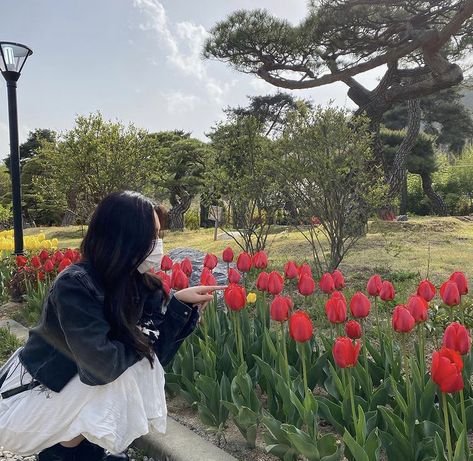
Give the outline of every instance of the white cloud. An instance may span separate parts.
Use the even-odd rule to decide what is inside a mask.
[[[192,111],[199,100],[198,96],[192,95],[187,95],[179,91],[174,91],[176,92],[162,93],[162,96],[166,99],[169,113],[174,114],[180,114]]]
[[[221,82],[208,75],[206,63],[201,59],[201,51],[208,34],[207,30],[201,25],[188,21],[173,23],[168,19],[165,9],[159,0],[134,0],[134,6],[140,10],[146,18],[146,22],[139,25],[141,29],[154,31],[159,39],[160,46],[165,50],[167,60],[185,75],[190,76],[203,84],[209,97],[214,103],[221,104],[223,97],[236,82]],[[186,98],[175,98],[171,100],[190,101]],[[156,58],[152,61],[157,64]]]

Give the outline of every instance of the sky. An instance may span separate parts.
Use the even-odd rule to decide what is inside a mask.
[[[73,128],[75,116],[98,111],[108,120],[119,121],[152,131],[179,129],[190,132],[199,139],[206,140],[205,133],[223,117],[222,109],[229,106],[245,105],[249,95],[274,93],[277,89],[254,76],[239,73],[222,62],[202,60],[201,53],[203,43],[213,25],[238,9],[264,8],[296,25],[306,15],[306,0],[34,0],[1,0],[0,40],[24,43],[35,52],[27,61],[18,84],[18,99],[20,142],[24,141],[29,131],[39,127],[63,131]],[[317,104],[333,103],[345,107],[353,107],[346,95],[347,88],[341,82],[320,88],[293,92],[296,96],[310,98]],[[0,84],[0,158],[4,158],[9,150],[6,86]],[[359,76],[359,80],[369,87],[375,87],[380,70]]]

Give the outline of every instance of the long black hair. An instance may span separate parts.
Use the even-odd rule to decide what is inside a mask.
[[[137,289],[140,275],[137,268],[151,252],[156,235],[154,211],[158,206],[140,193],[129,191],[111,193],[99,203],[92,217],[86,234],[81,245],[82,258],[91,264],[97,275],[99,283],[103,286],[105,294],[104,310],[106,318],[111,326],[110,336],[134,348],[141,357],[146,357],[153,364],[153,354],[152,349],[146,337],[136,326],[140,316]],[[153,283],[155,288],[163,289],[157,277]]]

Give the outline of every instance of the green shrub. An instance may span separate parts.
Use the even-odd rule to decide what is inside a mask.
[[[0,365],[4,363],[10,356],[14,352],[22,345],[21,341],[12,334],[9,329],[5,328],[0,328]]]
[[[185,219],[185,228],[189,230],[198,230],[200,227],[200,219],[198,210],[194,209],[189,209],[186,213],[184,217]]]

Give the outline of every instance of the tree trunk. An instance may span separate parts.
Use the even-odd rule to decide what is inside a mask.
[[[435,192],[432,186],[432,181],[431,177],[429,173],[422,173],[420,174],[422,181],[422,187],[424,192],[431,202],[434,213],[440,216],[446,216],[449,214],[447,206],[444,202],[442,198]]]
[[[172,207],[169,212],[169,230],[177,230],[184,231],[184,215],[190,207],[192,200],[192,196],[186,194],[179,197],[175,195],[171,201]]]
[[[401,189],[400,213],[400,215],[405,215],[407,214],[408,204],[408,199],[407,174],[405,174]]]

